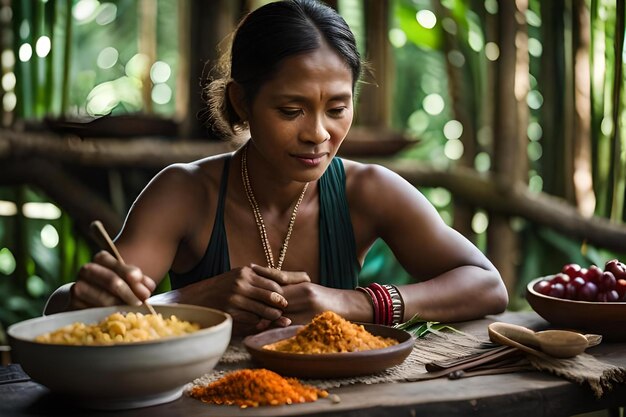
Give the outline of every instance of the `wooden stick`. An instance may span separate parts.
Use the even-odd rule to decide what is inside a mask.
[[[96,236],[99,238],[101,246],[103,246],[110,251],[121,264],[126,265],[123,259],[116,246],[110,237],[103,225],[101,221],[96,220],[91,223],[91,227],[94,232],[96,232]],[[143,301],[143,303],[150,312],[151,314],[158,315],[154,309],[147,301]]]

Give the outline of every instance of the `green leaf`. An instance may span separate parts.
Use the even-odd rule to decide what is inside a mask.
[[[394,327],[401,330],[405,330],[410,333],[416,338],[420,338],[430,333],[435,333],[447,330],[456,332],[460,332],[451,326],[437,322],[427,321],[420,318],[418,314],[416,314],[410,319],[406,321],[395,326]]]

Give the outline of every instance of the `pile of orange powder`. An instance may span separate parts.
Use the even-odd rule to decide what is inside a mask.
[[[285,378],[271,371],[264,369],[243,369],[234,371],[215,381],[205,386],[194,386],[190,391],[189,395],[206,403],[221,405],[237,405],[243,408],[270,405],[281,405],[297,403],[313,402],[320,398],[328,397],[328,392],[308,385],[304,385],[294,378]]]
[[[384,348],[399,343],[395,339],[372,335],[363,326],[346,320],[332,311],[327,311],[317,315],[311,322],[299,330],[294,337],[264,346],[265,349],[283,352],[310,354],[318,354],[363,351]]]
[[[227,374],[218,380],[203,386],[194,386],[189,392],[190,396],[207,403],[219,405],[237,405],[243,408],[270,405],[280,405],[309,402],[328,397],[328,392],[309,385],[302,384],[297,378],[285,378],[274,372],[264,369],[242,369]],[[398,343],[398,340],[372,335],[361,325],[350,322],[333,312],[327,311],[318,315],[308,324],[299,330],[295,336],[263,347],[267,349],[291,353],[310,354],[352,352],[384,348]]]

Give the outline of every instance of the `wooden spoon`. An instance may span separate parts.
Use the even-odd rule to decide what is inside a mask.
[[[571,358],[585,351],[588,347],[596,345],[601,342],[601,336],[597,335],[585,335],[576,332],[564,330],[550,330],[535,332],[525,327],[507,323],[497,322],[489,325],[489,334],[492,341],[520,348],[520,349],[532,354],[536,354],[542,352],[550,356],[557,358]],[[539,347],[539,351],[535,349]]]
[[[101,242],[101,246],[104,243],[105,248],[109,250],[121,264],[126,265],[116,246],[105,229],[103,225],[99,220],[96,220],[91,223],[91,229],[94,231]],[[158,314],[151,305],[147,301],[143,301],[143,303],[150,313],[156,316]]]

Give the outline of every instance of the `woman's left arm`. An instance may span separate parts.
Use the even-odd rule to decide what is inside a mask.
[[[397,174],[381,166],[347,163],[346,168],[348,176],[347,191],[357,244],[365,245],[377,238],[382,238],[391,249],[398,260],[417,283],[399,287],[405,306],[404,321],[417,314],[424,320],[447,322],[469,320],[505,311],[508,301],[507,291],[498,271],[482,252],[467,239],[444,222],[430,202],[412,185]]]

